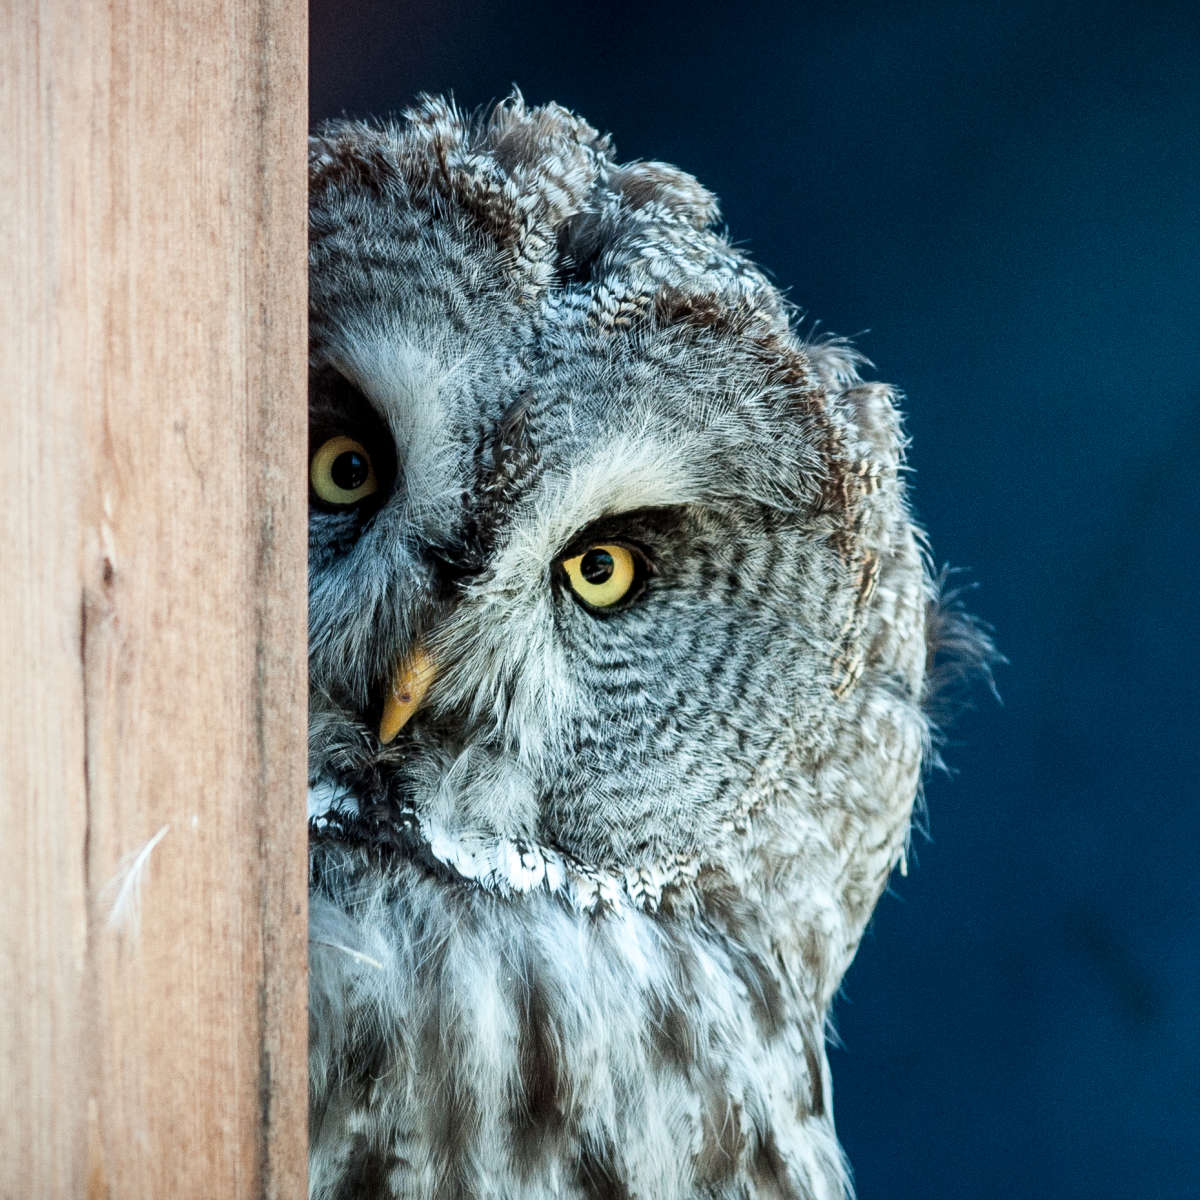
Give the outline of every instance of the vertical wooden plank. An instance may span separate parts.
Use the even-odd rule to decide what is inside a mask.
[[[0,580],[0,841],[0,1197],[298,1197],[304,1195],[305,1091],[305,228],[306,10],[301,0],[0,0],[0,102],[8,144],[0,160],[0,404],[0,536],[8,562]]]

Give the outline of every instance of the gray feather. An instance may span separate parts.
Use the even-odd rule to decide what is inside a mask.
[[[896,394],[859,376],[863,361],[842,341],[803,342],[777,289],[715,229],[716,200],[687,174],[660,163],[619,164],[608,141],[561,107],[528,108],[517,97],[473,119],[432,98],[395,123],[334,123],[314,139],[311,154],[312,440],[347,432],[370,452],[381,486],[365,503],[337,511],[314,506],[310,528],[312,1197],[842,1197],[850,1187],[834,1130],[824,1037],[829,1005],[905,840],[928,747],[927,613],[937,597],[906,502]],[[601,613],[575,598],[561,563],[581,545],[628,545],[644,571],[629,603]],[[376,733],[390,674],[419,640],[438,665],[426,702],[389,746]]]

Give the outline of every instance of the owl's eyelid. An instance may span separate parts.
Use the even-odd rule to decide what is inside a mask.
[[[365,422],[350,419],[340,420],[332,416],[328,420],[319,419],[309,424],[309,458],[326,443],[333,438],[343,436],[359,443],[374,458],[376,451],[374,443],[379,442],[379,435],[377,431],[367,428]]]
[[[593,521],[573,535],[553,561],[559,564],[584,552],[592,546],[607,542],[618,544],[627,548],[639,558],[647,574],[657,574],[656,557],[651,542],[645,537],[635,535],[632,530],[649,532],[646,527],[662,524],[679,511],[674,506],[637,509],[603,516]]]

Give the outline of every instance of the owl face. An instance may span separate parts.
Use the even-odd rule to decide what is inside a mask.
[[[659,164],[616,165],[605,140],[564,110],[509,104],[476,123],[431,100],[403,126],[335,125],[312,152],[310,450],[310,775],[331,781],[338,836],[370,842],[405,835],[458,862],[481,845],[535,846],[591,869],[625,872],[673,862],[746,858],[745,825],[762,809],[804,812],[841,776],[905,824],[921,756],[926,583],[897,478],[901,439],[888,391],[857,384],[853,359],[838,344],[801,345],[776,290],[714,231],[714,201],[688,176]]]

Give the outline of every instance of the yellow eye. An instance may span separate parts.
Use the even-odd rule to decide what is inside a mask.
[[[342,506],[353,505],[375,492],[378,486],[373,466],[369,455],[361,443],[347,436],[336,436],[326,441],[311,458],[310,479],[313,490],[317,497],[328,504]]]
[[[638,574],[634,553],[622,545],[606,543],[591,546],[581,554],[565,560],[562,564],[570,587],[577,597],[590,607],[601,608],[611,607],[626,597],[634,585]]]

